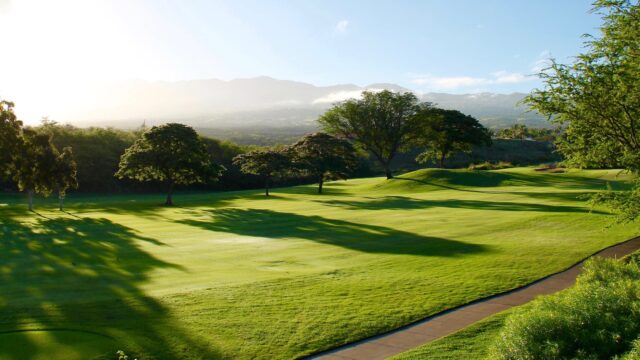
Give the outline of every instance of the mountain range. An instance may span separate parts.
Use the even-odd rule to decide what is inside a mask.
[[[76,107],[69,117],[72,123],[80,123],[84,125],[109,125],[119,127],[135,127],[145,121],[147,125],[169,122],[179,122],[200,128],[286,127],[313,127],[318,116],[333,104],[346,99],[359,96],[363,90],[378,91],[382,89],[397,91],[412,91],[397,85],[381,83],[362,86],[347,84],[328,86],[317,86],[301,82],[274,79],[270,76],[226,81],[214,79],[169,82],[127,81],[101,84],[87,90],[90,94],[81,105]],[[493,128],[507,127],[517,122],[540,128],[548,125],[544,117],[529,111],[519,103],[526,94],[520,93],[503,94],[489,93],[459,94],[433,93],[417,94],[422,101],[428,101],[447,109],[455,109],[478,118],[484,125]],[[106,103],[101,99],[110,99]]]

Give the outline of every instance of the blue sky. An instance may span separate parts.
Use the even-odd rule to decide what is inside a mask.
[[[422,92],[435,91],[458,93],[486,91],[499,92],[528,91],[540,83],[529,75],[550,55],[564,62],[581,50],[583,33],[596,33],[599,20],[597,15],[589,13],[591,2],[582,0],[484,0],[376,1],[332,0],[224,1],[158,0],[70,1],[0,0],[0,32],[10,35],[9,45],[13,50],[13,57],[0,59],[0,67],[12,70],[5,84],[32,88],[46,82],[68,82],[72,80],[120,80],[124,79],[177,80],[217,78],[228,80],[262,75],[323,85],[350,83],[361,85],[379,82],[394,83]]]

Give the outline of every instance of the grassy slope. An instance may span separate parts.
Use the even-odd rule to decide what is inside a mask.
[[[56,344],[61,348],[72,345],[83,329],[95,332],[92,339],[99,353],[106,344],[158,358],[293,358],[385,331],[444,309],[518,286],[565,267],[601,248],[634,236],[634,226],[615,226],[602,231],[610,216],[598,211],[589,214],[578,194],[604,187],[605,180],[615,180],[613,171],[571,172],[567,174],[538,174],[527,168],[477,173],[431,170],[415,172],[396,180],[364,179],[330,183],[324,196],[315,195],[313,187],[303,186],[275,191],[276,196],[266,199],[257,191],[177,196],[178,208],[160,208],[161,196],[82,197],[69,202],[67,215],[39,204],[41,216],[35,216],[12,204],[17,198],[0,197],[0,220],[0,315],[0,358],[34,358]],[[19,329],[41,329],[76,330],[5,333]],[[19,352],[30,348],[28,356]]]

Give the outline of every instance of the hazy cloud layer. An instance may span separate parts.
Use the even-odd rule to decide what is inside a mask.
[[[345,33],[347,30],[350,24],[348,20],[340,20],[335,26],[335,31],[338,33]]]
[[[550,66],[551,62],[552,56],[549,50],[543,50],[538,56],[538,57],[532,66],[531,71],[534,73],[539,73],[546,68]]]
[[[444,77],[434,76],[430,74],[412,76],[411,83],[422,86],[432,90],[455,90],[461,88],[469,88],[497,84],[513,84],[533,80],[531,76],[516,72],[508,72],[503,70],[495,72],[489,77],[454,76],[450,77]]]
[[[344,101],[350,99],[357,99],[361,97],[363,91],[379,92],[385,89],[373,88],[369,88],[371,89],[359,90],[347,91],[343,91],[333,92],[325,96],[316,99],[312,101],[312,104],[330,104],[339,102]]]

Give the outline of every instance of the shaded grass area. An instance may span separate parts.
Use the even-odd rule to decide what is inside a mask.
[[[596,250],[636,235],[634,225],[616,226],[603,230],[612,217],[600,209],[589,210],[578,196],[603,188],[610,181],[616,187],[626,186],[614,171],[574,171],[564,174],[538,174],[529,169],[512,169],[508,171],[482,172],[430,170],[415,172],[390,181],[377,178],[328,183],[326,195],[316,195],[314,185],[277,189],[273,197],[265,198],[260,191],[178,194],[175,208],[162,208],[163,194],[69,197],[66,212],[56,211],[53,199],[37,203],[38,215],[26,212],[20,196],[0,196],[0,237],[0,359],[42,357],[58,344],[60,350],[73,345],[75,334],[97,333],[90,341],[120,348],[145,359],[295,358],[398,327],[433,313],[524,284],[563,268]],[[27,330],[50,330],[41,334]]]

